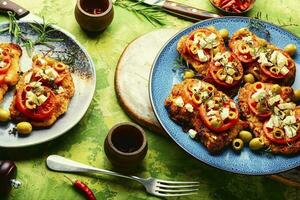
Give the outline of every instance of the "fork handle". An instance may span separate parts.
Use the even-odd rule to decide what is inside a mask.
[[[74,161],[61,156],[55,155],[51,155],[47,158],[46,163],[49,169],[56,171],[63,172],[83,172],[101,174],[111,175],[129,179],[137,181],[141,183],[142,183],[144,179],[134,176],[127,176],[111,171],[97,168],[93,167]]]
[[[179,3],[169,0],[167,0],[162,4],[162,8],[167,11],[175,15],[181,16],[182,17],[187,18],[193,21],[197,21],[205,19],[221,17],[219,14],[214,13],[204,10],[189,6]]]

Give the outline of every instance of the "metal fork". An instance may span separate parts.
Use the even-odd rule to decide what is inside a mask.
[[[146,179],[135,176],[127,176],[114,172],[107,170],[97,168],[93,167],[73,161],[74,160],[67,159],[61,156],[55,155],[50,155],[46,161],[47,165],[51,170],[63,172],[87,172],[91,173],[111,175],[129,179],[134,180],[140,183],[145,187],[147,192],[153,195],[164,197],[177,196],[184,196],[188,195],[197,194],[194,192],[198,190],[199,182],[192,182],[170,181],[162,180],[150,177]]]

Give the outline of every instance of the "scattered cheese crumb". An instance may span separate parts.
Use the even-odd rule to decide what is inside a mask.
[[[191,104],[187,103],[184,107],[185,107],[187,111],[192,113],[193,111],[193,106]]]
[[[184,102],[181,96],[177,97],[174,101],[175,105],[179,107],[183,107],[184,106]]]
[[[190,129],[188,132],[188,133],[191,138],[195,138],[197,134],[197,133],[194,129]]]

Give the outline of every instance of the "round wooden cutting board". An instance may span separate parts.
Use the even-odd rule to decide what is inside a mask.
[[[123,108],[130,117],[136,122],[143,126],[145,126],[155,132],[166,134],[163,129],[162,129],[153,112],[149,97],[148,86],[149,75],[154,60],[160,50],[169,39],[179,31],[175,29],[160,29],[146,34],[136,39],[127,46],[119,60],[115,74],[115,90],[120,103]]]
[[[167,135],[162,128],[156,118],[153,112],[149,97],[148,84],[150,71],[154,60],[156,56],[165,43],[174,35],[179,31],[175,29],[160,29],[141,36],[130,43],[124,51],[118,62],[115,74],[115,90],[120,104],[129,116],[137,123],[148,128],[153,131],[165,135]],[[283,183],[300,188],[300,169],[299,168],[282,173],[269,176],[268,177]]]

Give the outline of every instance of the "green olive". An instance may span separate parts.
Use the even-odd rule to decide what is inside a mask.
[[[294,91],[294,95],[295,101],[299,101],[300,99],[300,90],[299,89],[295,89]]]
[[[255,78],[254,78],[253,74],[249,73],[249,74],[244,75],[244,81],[247,83],[254,83],[255,82]]]
[[[265,39],[261,39],[260,41],[259,39],[260,45],[264,46],[267,45],[267,41]]]
[[[6,122],[10,120],[10,112],[1,108],[0,109],[0,121],[2,122]]]
[[[219,128],[221,125],[221,120],[220,120],[216,118],[215,118],[211,120],[211,125],[216,128]]]
[[[271,90],[272,92],[277,94],[280,93],[281,89],[280,85],[276,84],[275,84],[271,86]]]
[[[258,150],[263,148],[264,147],[264,143],[262,139],[260,138],[254,138],[250,141],[249,146],[251,150]]]
[[[283,130],[278,128],[275,128],[272,133],[274,138],[281,139],[283,138],[285,134]]]
[[[284,51],[288,53],[288,54],[292,56],[293,55],[294,55],[297,49],[297,46],[294,44],[289,44],[284,47]]]
[[[223,39],[227,39],[229,36],[229,31],[226,29],[222,29],[220,30],[219,31],[220,36],[221,35]]]
[[[232,145],[234,150],[239,151],[244,147],[244,143],[243,140],[242,140],[238,138],[237,138],[233,140]]]
[[[19,134],[22,134],[27,135],[31,133],[32,131],[32,125],[28,122],[21,122],[17,124],[17,130]]]
[[[239,138],[242,139],[244,143],[248,143],[253,137],[252,138],[252,133],[248,131],[243,130],[239,132]]]
[[[213,53],[214,57],[218,52],[220,52],[219,48],[215,48],[213,49]]]
[[[184,76],[183,74],[184,78],[184,79],[193,78],[195,76],[195,72],[193,70],[189,69],[184,71]]]

